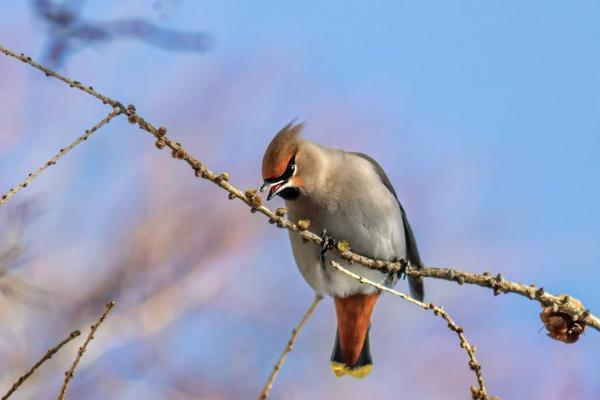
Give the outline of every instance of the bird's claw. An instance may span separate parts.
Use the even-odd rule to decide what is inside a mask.
[[[327,229],[323,229],[321,236],[320,255],[321,261],[323,266],[325,263],[325,256],[329,250],[334,248],[336,246],[336,242],[335,241],[332,237],[327,235]]]
[[[403,258],[399,259],[394,259],[393,262],[399,262],[400,264],[400,268],[396,273],[399,279],[405,279],[407,275],[406,273],[409,265],[408,261]]]

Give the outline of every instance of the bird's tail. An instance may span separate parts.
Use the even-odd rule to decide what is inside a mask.
[[[406,254],[408,260],[412,266],[418,269],[423,268],[423,263],[421,260],[414,236],[414,234],[403,209],[402,208],[403,226],[404,224],[405,236],[407,245]],[[424,297],[424,285],[422,276],[417,277],[409,276],[408,280],[411,296],[419,301],[423,301]]]
[[[361,352],[356,362],[352,366],[345,363],[341,349],[339,333],[336,333],[336,338],[331,358],[331,367],[334,373],[337,377],[341,377],[345,375],[349,375],[355,378],[363,378],[370,374],[373,362],[370,354],[369,337],[368,331],[367,331]]]
[[[409,276],[408,281],[410,292],[412,297],[422,302],[424,298],[424,287],[423,278],[419,276],[420,277],[415,277]],[[416,265],[417,268],[422,268],[422,265]]]

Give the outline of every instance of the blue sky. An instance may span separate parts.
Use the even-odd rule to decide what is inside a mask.
[[[133,41],[118,41],[84,49],[68,59],[61,72],[90,84],[111,96],[136,104],[142,115],[170,127],[170,133],[217,170],[229,170],[242,187],[258,185],[260,158],[273,133],[295,116],[307,122],[306,136],[328,145],[367,152],[383,164],[408,211],[426,264],[501,272],[515,280],[538,283],[557,293],[570,292],[600,311],[599,279],[600,195],[600,50],[598,46],[600,3],[588,1],[574,3],[533,1],[445,2],[246,2],[165,2],[165,19],[144,1],[90,2],[83,15],[95,21],[132,16],[144,17],[173,28],[206,31],[214,38],[214,50],[199,54],[168,52]],[[559,399],[576,375],[580,399],[597,398],[600,388],[597,377],[599,344],[597,332],[589,332],[576,346],[563,346],[538,334],[537,306],[515,297],[494,298],[484,290],[431,282],[429,298],[446,304],[468,323],[490,374],[490,388],[506,398],[539,397]],[[52,245],[33,237],[36,248],[70,244],[76,261],[89,262],[89,251],[107,246],[107,238],[117,230],[109,217],[129,218],[149,202],[144,172],[159,158],[148,140],[121,120],[113,124],[28,189],[46,196],[41,231],[56,236]],[[10,141],[0,143],[0,182],[6,190],[36,165],[102,116],[102,106],[2,57],[0,71],[24,89],[0,101],[0,115],[13,124]],[[252,281],[250,287],[269,298],[290,296],[284,322],[263,324],[237,315],[224,316],[216,332],[244,331],[257,348],[265,376],[294,321],[310,301],[310,292],[293,266],[285,235],[268,231],[243,265],[269,277],[268,283]],[[312,397],[366,391],[369,384],[333,380],[325,369],[332,324],[328,303],[305,334],[310,338],[328,335],[314,352],[295,353],[281,380],[295,388],[294,373],[315,380]],[[32,16],[28,2],[13,2],[3,7],[0,43],[38,58],[44,54],[45,30]],[[215,323],[212,309],[205,313],[196,310],[160,334],[169,337],[185,325],[195,334],[172,344],[174,353],[202,357],[195,338]],[[442,356],[462,362],[461,354],[448,354],[453,339],[426,315],[402,306],[421,327],[417,332],[443,346]],[[390,383],[390,373],[372,377],[391,393],[402,393],[401,384],[425,377],[409,365],[400,366],[405,378]],[[396,303],[386,298],[374,327],[396,317]],[[190,172],[172,166],[173,180],[187,186]],[[410,398],[436,398],[440,392],[411,389]],[[89,218],[72,217],[82,203],[95,210]],[[278,344],[274,351],[259,340],[261,331]],[[528,375],[514,366],[521,361],[525,372],[542,362],[548,365]],[[207,201],[222,202],[222,193],[206,190]],[[209,363],[201,368],[214,380],[231,378],[226,373],[215,379]],[[210,342],[222,337],[212,332],[202,339]],[[399,322],[394,334],[402,335]]]

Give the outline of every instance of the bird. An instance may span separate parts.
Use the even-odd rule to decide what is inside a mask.
[[[262,176],[264,180],[260,190],[268,192],[267,201],[276,196],[283,197],[290,221],[309,220],[311,230],[322,233],[323,243],[321,248],[304,243],[301,236],[290,231],[289,236],[294,259],[301,274],[317,295],[333,297],[335,307],[337,327],[330,368],[337,377],[346,375],[361,379],[370,374],[373,364],[369,342],[372,313],[380,295],[380,291],[332,268],[329,263],[334,260],[347,269],[377,283],[393,287],[399,279],[399,272],[387,273],[349,262],[335,252],[326,250],[334,239],[342,239],[348,242],[354,252],[375,259],[390,261],[401,261],[415,268],[423,267],[413,232],[396,192],[382,167],[367,154],[326,147],[301,137],[304,124],[291,121],[276,134],[265,151],[262,162]],[[424,296],[423,278],[408,276],[408,282],[411,296],[422,301]]]

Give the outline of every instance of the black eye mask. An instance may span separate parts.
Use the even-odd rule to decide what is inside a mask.
[[[296,168],[295,155],[290,159],[290,160],[284,172],[281,176],[265,180],[266,183],[273,183],[281,181],[287,181],[292,178]]]

